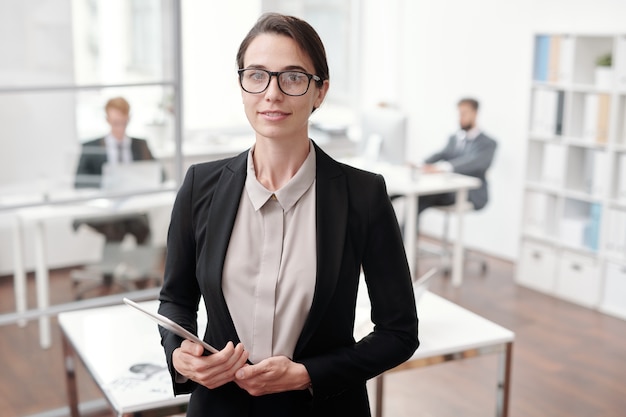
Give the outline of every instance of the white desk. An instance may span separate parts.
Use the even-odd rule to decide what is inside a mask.
[[[511,365],[514,336],[513,332],[432,293],[426,291],[418,301],[417,305],[419,320],[419,332],[420,346],[409,360],[395,368],[379,376],[376,380],[376,388],[374,417],[382,417],[384,377],[390,373],[417,368],[449,361],[475,357],[481,355],[495,353],[499,355],[496,414],[497,417],[508,417],[508,411],[511,376]],[[372,330],[373,326],[370,320],[370,310],[366,292],[360,291],[359,295],[356,319],[355,336],[357,340],[368,334]]]
[[[452,284],[458,286],[462,285],[464,257],[463,234],[463,222],[464,216],[463,203],[467,200],[468,190],[480,188],[481,183],[478,178],[452,173],[430,174],[422,174],[416,175],[415,171],[406,166],[391,165],[386,163],[370,162],[362,158],[349,158],[341,161],[347,164],[363,169],[378,173],[384,176],[389,194],[400,194],[406,197],[406,206],[404,212],[404,245],[413,278],[416,268],[416,220],[419,196],[455,192],[456,197],[457,232],[454,244],[452,266]]]
[[[190,395],[174,396],[157,325],[137,311],[126,305],[116,306],[62,313],[58,317],[63,337],[63,343],[69,404],[72,417],[78,417],[78,399],[76,386],[74,358],[80,359],[118,416],[157,409],[166,411],[171,414],[183,412]],[[156,372],[148,378],[142,380],[139,375],[130,371],[131,366],[138,364],[149,364]],[[206,313],[200,308],[199,317],[199,328],[203,329],[206,323]],[[158,310],[159,301],[150,301],[141,304],[154,311]]]
[[[15,224],[13,232],[14,258],[14,276],[16,303],[16,309],[18,313],[23,313],[26,309],[26,276],[24,264],[23,242],[25,224],[35,224],[34,235],[34,247],[36,268],[35,275],[37,302],[38,309],[42,310],[49,307],[49,280],[46,244],[46,220],[57,218],[66,218],[78,217],[85,218],[129,214],[146,211],[157,208],[172,207],[175,195],[174,190],[153,194],[140,195],[118,201],[107,199],[96,199],[86,203],[62,205],[49,205],[15,210]],[[48,348],[51,342],[49,316],[42,316],[39,320],[40,343],[43,348]]]
[[[125,305],[62,313],[58,317],[64,340],[64,350],[69,404],[73,417],[78,416],[78,402],[73,358],[78,357],[83,363],[104,394],[113,409],[119,415],[157,409],[176,410],[188,402],[188,396],[173,396],[165,359],[156,325],[138,312]],[[512,348],[515,333],[427,291],[418,301],[418,313],[420,317],[419,336],[422,344],[411,359],[388,373],[490,353],[499,353],[501,361],[499,371],[497,417],[507,417],[508,410]],[[369,302],[366,291],[359,291],[355,331],[355,336],[358,340],[371,331]],[[146,383],[136,382],[129,385],[129,367],[134,364],[147,362],[163,368]],[[383,374],[377,378],[375,416],[381,417],[383,396]],[[206,322],[206,313],[202,307],[199,311],[198,329],[204,329]],[[156,312],[158,301],[141,303]]]

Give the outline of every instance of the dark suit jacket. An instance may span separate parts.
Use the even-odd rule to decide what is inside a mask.
[[[477,189],[469,191],[469,201],[471,201],[476,209],[481,209],[488,203],[488,184],[485,176],[488,169],[491,166],[497,145],[496,141],[481,132],[478,136],[471,141],[462,151],[459,151],[457,145],[457,137],[454,135],[450,137],[445,148],[439,152],[426,159],[425,163],[434,163],[440,161],[448,161],[453,167],[454,172],[479,178],[481,181],[481,187]]]
[[[107,161],[107,155],[105,142],[104,138],[99,138],[94,140],[87,142],[82,145],[81,154],[76,173],[75,184],[75,188],[87,188],[85,187],[99,188],[101,183],[102,169],[103,164]],[[133,161],[144,160],[153,160],[154,158],[145,139],[131,138],[131,150]]]
[[[175,394],[193,391],[188,410],[188,416],[281,416],[370,416],[365,381],[407,360],[418,346],[416,313],[411,280],[400,231],[382,177],[341,164],[333,160],[316,146],[317,158],[316,184],[317,274],[315,292],[310,312],[296,346],[293,360],[305,365],[311,378],[314,395],[305,390],[253,398],[232,382],[212,391],[191,381],[180,385],[173,380]],[[229,341],[240,342],[221,288],[223,265],[245,181],[247,151],[234,158],[192,166],[187,173],[174,205],[169,231],[164,283],[160,295],[160,312],[196,333],[196,312],[201,295],[209,317],[204,340],[221,350]],[[357,343],[353,337],[356,298],[361,266],[365,275],[372,306],[372,317],[377,329]],[[163,346],[173,376],[172,353],[183,341],[177,336],[161,328]]]

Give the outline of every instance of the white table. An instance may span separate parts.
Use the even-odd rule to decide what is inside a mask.
[[[190,395],[174,396],[157,325],[139,312],[126,305],[116,306],[62,313],[58,317],[63,337],[63,343],[69,404],[72,417],[79,417],[74,358],[80,359],[89,373],[103,393],[107,401],[118,416],[158,409],[173,414],[183,412]],[[157,372],[145,379],[141,379],[138,374],[131,372],[130,367],[138,364],[148,364]],[[156,313],[159,304],[157,300],[140,303]],[[203,329],[206,323],[206,312],[200,309],[199,314],[199,328]]]
[[[78,416],[78,402],[74,369],[74,358],[79,358],[102,391],[111,406],[119,416],[124,414],[159,409],[174,413],[187,403],[188,396],[173,396],[165,359],[156,325],[138,312],[125,305],[62,313],[58,317],[64,340],[64,350],[69,404],[73,417]],[[451,302],[426,291],[418,302],[418,312],[420,319],[419,334],[421,345],[411,359],[377,378],[375,416],[382,417],[384,375],[390,373],[490,353],[497,353],[501,356],[498,380],[498,392],[497,417],[506,417],[508,412],[512,349],[514,338],[514,333]],[[358,296],[355,336],[358,340],[371,331],[369,301],[366,291],[360,290]],[[137,383],[132,386],[121,382],[129,379],[129,368],[134,364],[147,362],[163,369],[145,384]],[[204,329],[206,322],[206,313],[202,307],[199,311],[198,328]],[[140,303],[155,312],[158,307],[158,300]]]
[[[513,332],[428,291],[419,298],[417,305],[419,320],[419,332],[420,346],[411,358],[406,362],[376,378],[375,417],[382,417],[384,377],[390,373],[438,364],[443,362],[475,357],[481,355],[495,353],[499,355],[499,364],[497,384],[496,417],[508,417],[509,396],[511,379],[511,365],[514,336]],[[366,291],[359,291],[356,321],[355,336],[358,340],[372,331],[373,325],[369,319],[370,313],[369,302]]]
[[[458,286],[462,285],[464,257],[463,232],[464,204],[467,200],[469,190],[479,188],[482,182],[477,178],[454,173],[420,174],[407,166],[392,165],[385,163],[369,161],[363,158],[350,158],[341,161],[347,164],[381,174],[385,179],[389,194],[399,194],[406,197],[406,206],[404,212],[404,244],[413,278],[416,270],[416,220],[419,196],[455,192],[456,196],[455,212],[457,216],[457,232],[453,250],[452,269],[452,284]]]
[[[15,225],[13,231],[14,261],[14,281],[17,313],[23,313],[26,309],[26,273],[24,263],[24,231],[26,224],[34,224],[34,231],[35,273],[37,308],[43,310],[49,307],[49,278],[47,257],[46,220],[57,218],[91,218],[138,213],[152,209],[172,206],[175,196],[174,190],[152,194],[140,195],[119,200],[109,199],[97,199],[87,202],[62,205],[47,205],[15,210]],[[48,348],[51,342],[49,317],[44,315],[39,320],[40,345],[44,348]]]

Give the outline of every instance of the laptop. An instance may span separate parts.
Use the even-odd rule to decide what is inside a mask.
[[[153,189],[161,187],[163,170],[162,165],[159,161],[153,160],[146,160],[144,161],[134,161],[130,163],[120,164],[112,164],[107,162],[103,165],[102,174],[101,188],[106,191],[127,191]]]

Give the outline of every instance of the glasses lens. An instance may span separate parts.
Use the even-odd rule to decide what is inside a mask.
[[[242,71],[240,80],[243,89],[250,93],[259,93],[265,90],[269,83],[269,74],[263,70],[247,69]]]
[[[301,95],[305,94],[308,88],[309,84],[309,77],[305,73],[294,71],[290,71],[288,72],[284,72],[280,74],[279,84],[284,93],[291,95]]]

